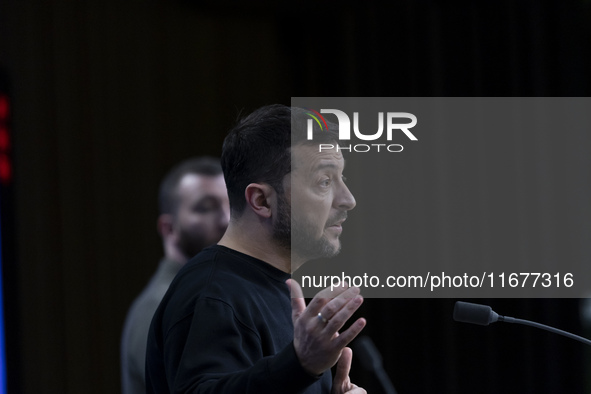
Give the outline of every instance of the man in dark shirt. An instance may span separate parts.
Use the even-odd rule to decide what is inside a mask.
[[[289,278],[290,273],[310,259],[336,255],[340,249],[339,237],[348,211],[355,206],[355,201],[343,180],[344,161],[341,152],[333,149],[318,152],[318,139],[312,143],[306,139],[306,114],[303,110],[276,105],[261,108],[239,122],[226,138],[221,159],[231,207],[231,221],[218,245],[206,249],[187,264],[176,277],[155,314],[148,338],[146,376],[148,393],[330,393],[366,393],[348,380],[352,353],[346,346],[364,328],[365,320],[360,318],[339,334],[341,328],[363,302],[358,289],[342,287],[333,291],[323,290],[306,307],[300,286]],[[337,137],[326,129],[319,138],[336,145]],[[336,376],[332,379],[330,370],[338,361]]]

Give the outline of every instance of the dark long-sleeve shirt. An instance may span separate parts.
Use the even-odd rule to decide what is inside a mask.
[[[262,261],[225,247],[217,245],[206,249],[190,261],[179,273],[168,290],[153,319],[148,339],[146,365],[147,392],[156,394],[173,393],[330,393],[331,380],[330,371],[325,372],[320,378],[312,377],[301,366],[294,351],[290,293],[285,282],[291,276]]]

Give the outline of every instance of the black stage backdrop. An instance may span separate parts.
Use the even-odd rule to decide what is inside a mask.
[[[326,1],[293,3],[283,6],[271,1],[235,2],[152,0],[129,2],[109,0],[79,2],[6,0],[0,3],[0,66],[4,68],[12,86],[15,172],[17,274],[5,279],[17,283],[6,301],[19,307],[8,317],[17,321],[7,338],[19,352],[8,356],[10,393],[99,393],[119,391],[119,337],[127,308],[154,270],[162,251],[155,229],[157,183],[169,167],[190,155],[219,155],[222,139],[239,112],[276,102],[288,104],[291,96],[588,96],[591,89],[591,3],[587,1],[510,1],[486,2],[414,0],[383,2]],[[454,323],[451,318],[454,300],[371,300],[366,300],[361,313],[369,319],[366,331],[383,352],[384,364],[400,393],[587,393],[586,380],[590,366],[583,345],[526,327],[499,325],[485,328]],[[578,300],[533,300],[488,300],[500,313],[538,321],[583,334]],[[355,364],[353,379],[371,389],[376,381]]]

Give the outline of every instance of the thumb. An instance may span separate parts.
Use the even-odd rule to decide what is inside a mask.
[[[345,347],[342,352],[337,364],[336,369],[335,377],[333,382],[333,386],[335,387],[342,388],[344,392],[349,389],[348,387],[350,383],[349,378],[349,374],[351,366],[352,360],[352,351],[349,347]]]
[[[298,282],[292,279],[288,279],[286,282],[290,290],[291,296],[292,318],[293,323],[295,324],[295,322],[298,318],[304,311],[306,307],[304,298],[302,290]]]

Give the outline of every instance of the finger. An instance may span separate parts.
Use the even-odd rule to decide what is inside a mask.
[[[330,301],[322,308],[320,312],[325,319],[329,320],[332,318],[346,305],[358,295],[360,291],[359,288],[353,287],[348,289],[344,292],[340,294],[335,298]]]
[[[333,383],[337,387],[343,387],[345,392],[348,388],[343,384],[348,384],[348,379],[351,366],[352,358],[352,351],[349,347],[345,347],[342,352],[337,364],[336,369],[335,377]]]
[[[352,384],[352,386],[350,390],[345,393],[346,394],[367,394],[367,391],[364,389]]]
[[[359,293],[359,289],[355,287],[349,288],[345,284],[345,286],[338,287],[333,289],[327,288],[321,291],[311,300],[309,304],[306,312],[314,316],[321,312],[321,309],[326,305],[332,300],[338,297],[343,298],[353,298]]]
[[[292,279],[288,279],[286,282],[290,290],[291,295],[292,321],[295,323],[299,316],[305,311],[306,307],[304,298],[302,290],[298,282]]]
[[[357,310],[363,302],[363,297],[357,295],[356,297],[348,301],[339,311],[333,315],[326,325],[326,330],[332,333],[339,331]]]
[[[335,346],[340,347],[345,347],[362,331],[366,324],[366,320],[364,318],[360,318],[352,324],[348,329],[342,332],[334,339],[335,343]]]

